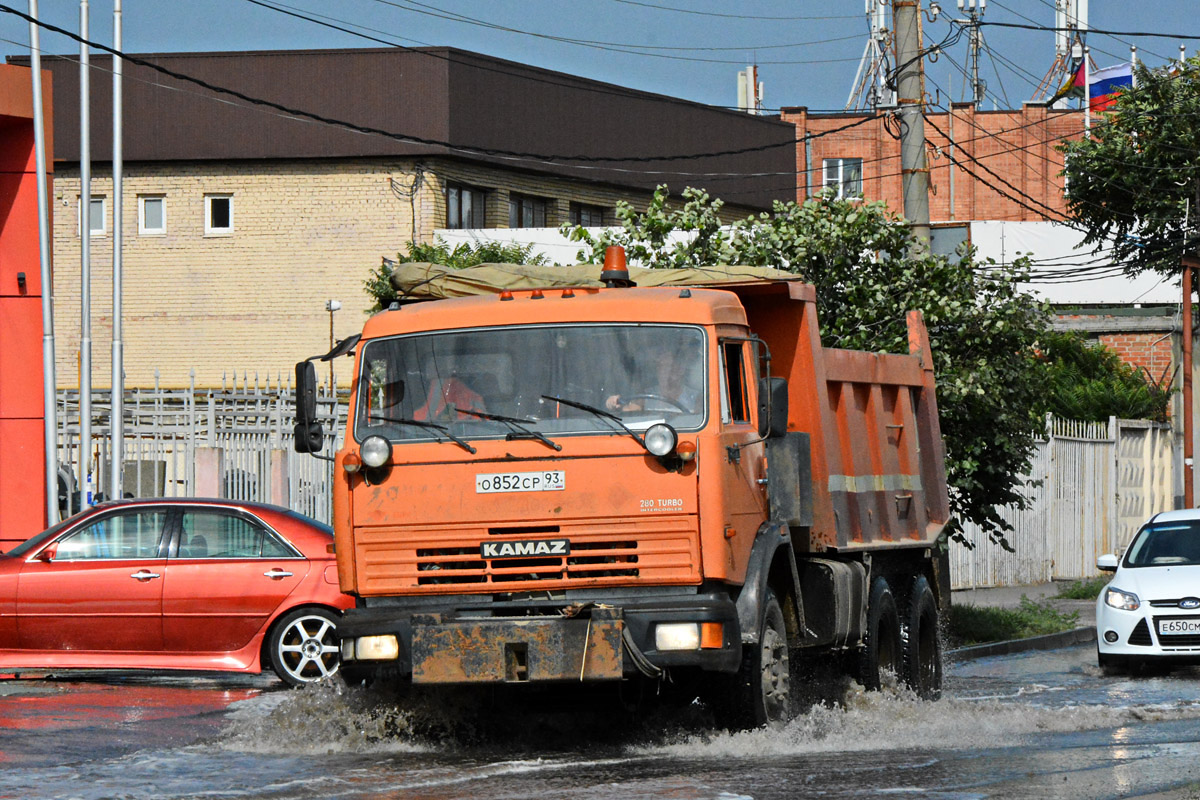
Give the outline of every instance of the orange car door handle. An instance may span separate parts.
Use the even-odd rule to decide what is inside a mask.
[[[144,582],[149,580],[156,579],[161,576],[157,573],[150,572],[146,570],[139,570],[139,571],[131,574],[130,577],[136,580]]]
[[[273,569],[262,574],[266,577],[277,580],[287,577],[292,577],[294,573],[277,569]]]

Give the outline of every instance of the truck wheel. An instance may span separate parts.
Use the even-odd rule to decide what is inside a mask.
[[[710,697],[720,725],[733,729],[747,729],[765,726],[780,727],[791,717],[789,649],[783,614],[779,603],[772,590],[767,591],[759,617],[759,640],[757,644],[745,647],[741,667],[731,681],[723,682]]]
[[[925,576],[919,576],[913,584],[910,596],[907,617],[905,622],[907,635],[904,644],[904,671],[906,684],[921,698],[928,700],[938,699],[941,692],[943,672],[939,625],[939,611],[932,591]]]
[[[858,670],[858,680],[867,690],[879,690],[890,681],[888,676],[900,677],[902,668],[902,654],[899,618],[896,603],[886,580],[880,577],[873,582],[868,602],[867,626],[864,645],[859,657]]]

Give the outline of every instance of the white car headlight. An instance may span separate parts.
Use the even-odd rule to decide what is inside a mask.
[[[1140,601],[1137,595],[1114,588],[1106,588],[1104,596],[1105,604],[1116,609],[1131,611],[1140,608]]]
[[[678,442],[678,436],[676,432],[670,425],[661,423],[650,426],[645,432],[644,439],[646,449],[653,455],[659,457],[670,455],[675,449]]]
[[[387,463],[391,454],[391,445],[383,436],[373,435],[367,437],[362,443],[360,450],[363,463],[370,467],[380,467]]]

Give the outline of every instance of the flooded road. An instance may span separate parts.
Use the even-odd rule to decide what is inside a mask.
[[[1200,669],[1147,678],[1105,677],[1095,667],[1093,645],[950,664],[944,699],[925,703],[895,692],[865,694],[848,689],[837,707],[814,707],[783,730],[732,734],[708,732],[699,707],[657,712],[638,724],[621,712],[487,713],[467,699],[396,700],[334,684],[290,691],[269,677],[0,682],[0,798],[430,798],[701,798],[719,800],[809,797],[846,798],[886,795],[946,798],[1126,798],[1200,783]]]

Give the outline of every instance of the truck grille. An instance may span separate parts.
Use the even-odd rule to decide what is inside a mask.
[[[662,515],[649,519],[614,519],[552,525],[527,525],[513,529],[448,527],[389,528],[360,528],[355,531],[359,591],[366,594],[480,592],[559,589],[580,586],[628,585],[632,583],[682,584],[699,582],[699,551],[695,517]],[[569,539],[569,554],[487,558],[481,554],[481,544]]]

